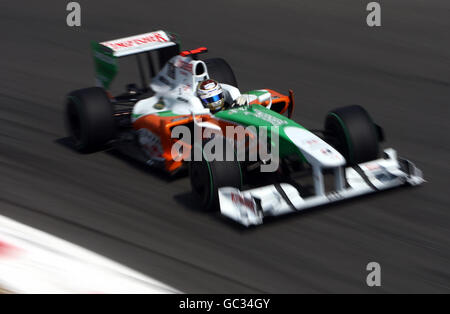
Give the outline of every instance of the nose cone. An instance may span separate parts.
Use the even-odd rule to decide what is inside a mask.
[[[346,164],[346,160],[338,151],[314,134],[303,128],[289,126],[284,128],[284,132],[288,138],[292,141],[293,144],[297,146],[308,161],[309,162],[314,165],[318,165],[323,168],[333,168],[343,166]]]

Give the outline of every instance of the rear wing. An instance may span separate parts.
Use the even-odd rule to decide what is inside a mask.
[[[139,56],[145,53],[150,78],[156,75],[156,68],[160,69],[172,57],[180,53],[180,45],[174,34],[161,30],[152,32],[99,43],[93,42],[92,47],[94,58],[96,77],[97,84],[106,89],[108,89],[118,72],[118,64],[117,59],[133,55],[136,55],[138,65],[142,82],[142,88],[146,89],[148,86],[144,63]],[[157,62],[155,63],[151,55],[152,52],[157,52]]]

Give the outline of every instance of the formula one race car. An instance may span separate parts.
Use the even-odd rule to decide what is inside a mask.
[[[100,43],[92,43],[98,86],[71,92],[66,98],[66,120],[75,148],[81,152],[92,152],[112,147],[149,165],[174,174],[187,167],[190,175],[193,194],[201,208],[211,210],[219,208],[222,214],[246,226],[262,224],[264,217],[285,214],[406,184],[417,185],[424,182],[421,171],[408,160],[399,158],[393,149],[380,150],[380,143],[384,138],[382,130],[362,107],[355,105],[332,110],[326,115],[324,131],[309,131],[290,119],[294,109],[294,96],[291,90],[287,95],[268,89],[263,89],[240,93],[233,70],[225,60],[218,58],[200,60],[199,55],[208,51],[205,47],[182,52],[175,35],[165,31],[156,32]],[[125,93],[113,97],[108,90],[118,71],[117,59],[132,55],[136,57],[143,85],[129,84]],[[220,111],[212,111],[197,95],[198,84],[212,79],[218,81],[227,103]]]

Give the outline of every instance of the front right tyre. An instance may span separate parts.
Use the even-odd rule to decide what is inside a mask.
[[[235,76],[234,72],[228,62],[221,58],[211,58],[204,61],[207,67],[208,71],[209,77],[221,83],[224,83],[238,88],[238,83]]]
[[[219,208],[219,204],[218,189],[224,187],[233,187],[242,190],[243,178],[241,166],[235,155],[234,154],[235,160],[209,160],[202,148],[197,147],[192,149],[192,159],[189,163],[189,173],[194,200],[200,209],[207,211],[213,211]],[[194,160],[194,149],[201,149],[201,160]],[[234,149],[229,145],[226,144],[225,152],[228,149]]]

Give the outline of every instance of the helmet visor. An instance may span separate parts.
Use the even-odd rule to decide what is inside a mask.
[[[223,99],[223,95],[221,92],[220,94],[210,97],[202,99],[203,103],[208,104],[216,102],[222,99]]]

